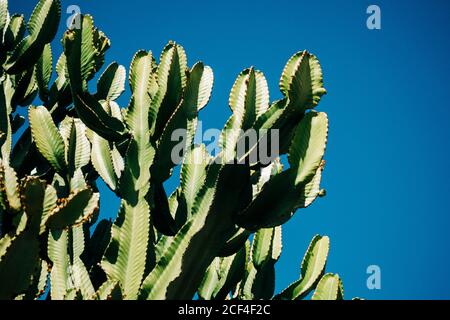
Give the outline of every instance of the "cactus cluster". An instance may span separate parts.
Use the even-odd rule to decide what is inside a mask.
[[[315,289],[312,299],[343,299],[342,283],[338,275],[324,273],[330,243],[327,236],[315,236],[302,261],[300,279],[278,294],[274,294],[275,265],[282,251],[282,224],[289,220],[297,209],[307,207],[324,192],[320,187],[329,122],[325,113],[313,110],[325,93],[320,64],[315,56],[304,50],[293,55],[282,72],[280,87],[283,98],[270,104],[267,82],[262,72],[252,68],[244,70],[233,85],[229,101],[232,114],[226,124],[220,139],[220,152],[212,156],[204,144],[194,144],[199,111],[208,104],[213,84],[213,70],[199,61],[189,69],[183,47],[171,41],[165,46],[158,60],[149,51],[138,51],[131,62],[128,79],[131,95],[128,106],[120,107],[116,100],[124,92],[127,70],[115,62],[103,69],[106,52],[111,43],[104,33],[95,27],[92,16],[79,14],[79,28],[68,28],[62,39],[63,53],[55,60],[51,46],[60,21],[61,5],[59,0],[40,0],[26,25],[23,15],[9,15],[7,0],[0,0],[0,299],[36,299],[46,294],[48,299],[191,299],[197,294],[200,299],[302,299]],[[122,200],[115,222],[99,218],[100,194],[96,184],[99,178]],[[181,166],[180,183],[174,192],[167,196],[164,184],[177,164]],[[279,154],[266,164],[258,150],[262,142],[269,144],[279,143]],[[186,133],[182,141],[184,151],[181,163],[172,162],[172,151],[181,142],[173,140],[173,133],[181,128]],[[256,142],[247,144],[245,153],[236,152],[243,133],[251,129],[260,134]],[[288,164],[283,167],[280,156],[288,154]],[[96,79],[96,92],[92,94],[92,82]]]

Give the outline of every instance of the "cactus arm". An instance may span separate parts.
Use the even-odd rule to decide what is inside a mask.
[[[323,86],[323,80],[321,67],[319,62],[316,57],[305,51],[302,51],[295,54],[290,58],[283,71],[280,81],[280,89],[284,96],[284,98],[275,102],[263,113],[258,116],[254,126],[255,130],[261,130],[278,129],[280,140],[280,154],[286,153],[293,135],[293,131],[302,117],[307,109],[314,108],[319,102],[321,98],[326,92]],[[252,152],[259,145],[255,144],[250,146],[246,156]],[[259,142],[264,138],[271,139],[270,135],[263,134],[259,138]]]
[[[151,208],[152,214],[152,221],[156,230],[165,235],[170,236],[174,236],[182,223],[178,224],[175,220],[176,215],[172,216],[167,196],[164,187],[162,183],[157,182],[152,185],[151,192],[151,197],[148,202],[152,204]],[[182,206],[178,206],[177,210]]]
[[[266,228],[280,225],[289,220],[294,215],[296,208],[305,208],[312,204],[316,198],[322,194],[320,187],[321,177],[324,164],[324,160],[317,170],[316,174],[311,181],[301,188],[296,188],[294,182],[294,177],[290,169],[277,176],[273,177],[267,184],[263,186],[262,193],[257,195],[253,203],[240,214],[236,220],[239,225],[250,230],[256,230],[259,228]],[[282,186],[288,186],[286,193]],[[256,207],[260,210],[258,215],[256,215]],[[269,199],[278,199],[278,201],[269,201]],[[251,211],[252,215],[245,216]]]
[[[50,88],[50,94],[48,102],[48,106],[53,106],[52,109],[54,108],[58,109],[68,105],[68,104],[72,103],[71,91],[68,74],[67,63],[67,58],[63,52],[58,59],[55,68],[56,74],[57,76],[54,82]]]
[[[23,206],[23,209],[28,218],[27,221],[26,231],[36,237],[41,233],[42,228],[41,227],[44,220],[45,222],[46,211],[51,206],[51,202],[55,200],[48,196],[44,182],[38,179],[33,177],[34,178],[27,178],[24,184],[21,189],[21,194]]]
[[[87,270],[80,256],[84,252],[85,248],[85,242],[84,235],[83,226],[79,225],[71,228],[69,233],[72,246],[71,255],[72,253],[71,261],[72,275],[73,281],[75,288],[79,289],[83,298],[87,299],[93,296],[95,292]]]
[[[184,99],[186,104],[195,106],[192,110],[200,111],[207,105],[210,99],[213,86],[214,82],[214,76],[213,71],[210,67],[205,65],[201,62],[196,62],[188,74],[186,86],[184,93]],[[197,112],[192,112],[189,116],[197,115]]]
[[[69,185],[69,189],[68,189],[71,193],[75,193],[87,188],[87,186],[86,179],[82,170],[83,169],[79,169],[74,172],[74,173],[70,180]],[[95,219],[95,217],[94,213],[98,213],[94,211],[92,216],[88,215],[84,216],[84,218],[80,222],[90,222]],[[98,194],[96,194],[97,198]]]
[[[325,161],[323,160],[320,165],[315,174],[312,180],[304,186],[296,205],[300,208],[306,208],[314,202],[317,197],[322,197],[326,194],[324,189],[320,189],[320,185],[322,176],[322,172],[325,165]]]
[[[15,76],[14,85],[14,91],[12,95],[11,102],[12,111],[15,111],[18,105],[23,106],[28,106],[34,99],[36,95],[37,91],[37,87],[35,79],[35,73],[34,68],[30,68],[22,73]]]
[[[82,168],[87,165],[90,161],[90,157],[91,147],[89,142],[86,136],[86,128],[84,124],[78,119],[73,119],[71,126],[70,133],[70,137],[68,145],[67,158],[69,173],[72,177],[76,171]]]
[[[30,128],[28,126],[22,134],[14,146],[11,159],[11,165],[22,175],[30,172],[34,167],[36,154],[37,150],[32,142],[32,136]],[[66,92],[68,87],[67,82],[60,79],[65,78],[65,71],[63,70],[61,65],[65,65],[65,56],[62,55],[58,62],[56,69],[58,74],[58,77],[52,86],[48,104],[50,106],[54,106],[49,110],[53,118],[59,121],[65,116],[65,107],[71,103],[70,96],[70,91]],[[59,87],[58,82],[61,81],[61,91],[57,88]]]
[[[113,117],[117,119],[122,122],[123,122],[123,120],[122,111],[125,109],[121,109],[121,107],[115,101],[111,100],[101,100],[104,101],[104,109]]]
[[[259,230],[255,234],[252,245],[251,252],[251,259],[247,266],[247,271],[241,286],[241,290],[240,297],[246,300],[259,299],[269,299],[273,296],[275,285],[275,265],[281,254],[282,245],[281,234],[281,227],[275,227],[277,228],[263,229]]]
[[[230,93],[229,104],[233,112],[232,116],[227,122],[220,139],[220,143],[225,155],[225,158],[230,159],[234,156],[234,150],[237,145],[242,145],[245,134],[249,128],[260,129],[253,126],[257,119],[269,109],[269,92],[266,79],[261,71],[251,68],[243,71],[236,80]],[[239,154],[238,161],[242,161],[253,151],[257,148],[258,144],[248,146],[243,154]],[[260,135],[259,139],[261,139],[261,132],[256,132]]]
[[[252,248],[252,259],[254,266],[258,269],[262,267],[267,261],[271,256],[271,252],[272,248],[271,245],[274,238],[274,232],[275,232],[274,228],[270,228],[266,229],[261,229],[257,231],[254,237]]]
[[[145,195],[148,190],[148,184],[150,177],[150,165],[152,164],[154,155],[154,148],[150,143],[149,120],[149,108],[151,100],[149,89],[154,84],[155,80],[153,72],[152,52],[138,51],[135,55],[131,63],[129,80],[132,92],[132,96],[126,117],[126,122],[133,136],[134,141],[131,143],[126,157],[129,164],[137,162],[135,173],[127,172],[133,176],[135,181],[133,187],[136,190],[144,189],[141,194]]]
[[[338,295],[337,300],[344,300],[344,290],[343,283],[341,278],[339,278],[339,280]],[[339,277],[337,274],[335,275]]]
[[[340,275],[328,273],[321,278],[311,299],[314,300],[343,300],[343,295],[342,282],[339,276]]]
[[[166,250],[170,245],[173,238],[174,237],[164,236],[166,235],[161,235],[157,242],[155,246],[155,257],[156,261],[160,260]]]
[[[85,266],[81,259],[81,255],[84,251],[85,247],[85,237],[82,224],[77,225],[65,230],[60,229],[67,224],[67,220],[65,223],[51,220],[49,224],[51,227],[48,240],[48,255],[53,264],[51,274],[51,282],[52,284],[51,297],[59,300],[68,298],[70,292],[74,290],[83,298],[90,298],[94,293],[94,289]],[[98,202],[98,195],[93,195],[89,188],[76,194],[67,200],[67,204],[56,209],[56,215],[69,216],[73,212],[77,212],[79,216],[81,212],[91,212]],[[85,199],[81,199],[83,195]],[[81,204],[84,200],[85,204]]]
[[[51,45],[49,43],[45,45],[41,56],[34,67],[36,83],[39,89],[39,96],[42,101],[47,102],[50,93],[48,87],[53,70],[52,62],[53,62]]]
[[[153,299],[191,298],[202,281],[203,274],[228,238],[233,234],[234,226],[231,220],[231,214],[237,207],[242,189],[245,184],[242,179],[248,176],[247,168],[242,165],[225,165],[221,170],[214,164],[208,171],[207,181],[204,187],[203,196],[197,205],[191,218],[181,229],[173,239],[170,245],[166,250],[151,273],[147,276],[142,285],[140,298]],[[207,242],[207,247],[201,245]]]
[[[154,140],[158,140],[161,136],[166,124],[173,114],[181,101],[183,91],[186,85],[187,58],[183,47],[170,41],[163,50],[161,54],[160,61],[157,71],[157,76],[159,88],[152,102],[152,115],[157,114],[156,119],[150,118],[150,125]]]
[[[232,237],[229,238],[222,248],[219,254],[220,257],[227,257],[233,255],[239,251],[245,244],[251,234],[251,232],[247,230],[240,228],[239,228]]]
[[[29,21],[28,26],[29,35],[20,42],[15,48],[11,55],[6,62],[5,67],[6,71],[11,74],[17,74],[33,66],[38,60],[46,44],[51,42],[55,36],[59,25],[61,6],[59,0],[41,0],[34,9]]]
[[[60,122],[59,126],[59,130],[61,137],[62,137],[65,144],[66,158],[66,162],[68,158],[68,146],[70,143],[72,127],[73,127],[74,118],[70,117],[71,116],[67,116]]]
[[[0,157],[9,161],[10,157],[12,142],[12,131],[11,124],[9,120],[9,116],[12,112],[11,107],[11,96],[9,88],[10,88],[12,84],[8,76],[4,82],[0,86],[0,132],[4,134],[0,139]]]
[[[282,226],[277,226],[279,227],[275,227],[273,233],[273,237],[271,245],[271,259],[275,261],[279,261],[278,260],[281,255],[282,251]]]
[[[66,58],[63,53],[58,60],[56,67],[57,78],[51,87],[49,98],[46,104],[51,114],[53,119],[57,122],[61,121],[66,116],[66,107],[72,102],[69,83],[66,77],[67,72],[66,63]],[[32,141],[31,129],[28,126],[22,134],[15,145],[12,152],[11,165],[22,175],[27,174],[34,169],[35,162],[35,158],[37,155],[37,151]]]
[[[4,226],[6,218],[6,205],[7,205],[5,197],[2,191],[0,191],[0,239],[8,232],[4,230],[5,228]],[[0,180],[1,182],[1,178]]]
[[[17,295],[23,293],[28,287],[36,266],[38,262],[39,244],[38,240],[33,233],[27,232],[23,232],[12,239],[10,244],[5,253],[1,258],[0,263],[0,280],[2,285],[0,287],[0,299],[11,299]]]
[[[245,280],[242,284],[242,288],[238,298],[245,300],[267,300],[271,298],[274,290],[275,276],[274,264],[272,263],[265,264],[259,271],[256,268],[251,261],[247,267],[247,272]]]
[[[185,147],[185,151],[188,152],[193,148],[194,139],[198,121],[198,112],[206,106],[210,99],[214,81],[214,77],[212,69],[200,62],[197,62],[192,68],[188,74],[188,79],[184,95],[185,115],[187,123],[186,126]],[[187,204],[185,216],[190,216],[190,206]],[[183,169],[188,169],[185,165]],[[185,162],[186,158],[182,161]]]
[[[266,111],[269,106],[269,92],[266,80],[262,72],[250,68],[243,71],[236,81],[232,89],[229,100],[229,104],[234,113],[237,112],[244,112],[241,126],[243,130],[245,130],[252,126],[258,116]]]
[[[89,15],[81,15],[74,18],[80,19],[80,29],[67,30],[63,37],[64,53],[66,57],[67,69],[70,81],[72,91],[78,93],[82,92],[88,79],[95,70],[95,60],[96,50],[94,42],[94,25],[93,18]]]
[[[22,39],[26,29],[24,22],[24,17],[22,15],[15,14],[11,16],[8,24],[4,31],[3,48],[5,51],[9,51],[13,49],[19,42]]]
[[[12,243],[14,239],[14,235],[7,234],[0,238],[0,262],[1,262],[3,257],[4,257]]]
[[[152,98],[149,92],[149,90],[153,84],[154,86],[156,81],[153,71],[153,57],[151,52],[142,51],[138,51],[134,56],[131,63],[129,79],[132,96],[126,118],[126,122],[136,140],[148,143],[149,139],[149,108]]]
[[[6,0],[0,0],[0,33],[3,34],[6,27],[7,27],[8,21],[9,12],[8,11],[8,1]],[[0,45],[3,45],[3,39],[0,39]]]
[[[13,117],[12,114],[10,118],[11,120],[11,129],[13,134],[14,134],[22,127],[25,122],[25,118],[22,116],[18,114],[15,114]],[[0,139],[1,141],[1,136]]]
[[[144,274],[146,262],[147,249],[147,245],[149,241],[150,225],[150,214],[148,205],[145,201],[141,201],[134,207],[123,201],[117,218],[112,228],[112,237],[101,264],[109,279],[120,281],[123,291],[124,299],[136,299]]]
[[[48,284],[48,280],[49,270],[48,264],[45,260],[41,260],[36,269],[29,287],[26,292],[24,296],[24,300],[34,300],[38,298],[43,295]]]
[[[286,289],[273,299],[292,300],[303,299],[317,284],[323,273],[324,272],[329,249],[329,238],[325,236],[315,236],[311,242],[302,262],[301,271],[301,278],[297,281],[293,283]]]
[[[94,132],[92,132],[91,141],[92,145],[91,154],[91,159],[93,166],[97,172],[106,184],[111,190],[116,191],[117,189],[118,177],[117,177],[113,160],[112,150],[110,149],[110,145],[108,141],[100,136]]]
[[[47,230],[46,227],[47,221],[50,216],[55,209],[57,205],[57,194],[55,188],[51,185],[47,185],[47,186],[45,190],[44,200],[43,204],[42,217],[40,224],[40,229],[39,234],[42,235]]]
[[[105,55],[106,51],[110,48],[111,44],[110,40],[107,37],[102,31],[97,28],[94,28],[94,44],[96,51],[96,53],[94,59],[95,63],[94,65],[95,67],[92,73],[90,73],[87,79],[88,81],[92,79],[97,71],[101,69],[105,61]]]
[[[100,103],[88,93],[75,93],[74,99],[75,103],[75,107],[80,118],[86,126],[107,140],[118,141],[123,141],[126,137],[126,130],[122,122],[116,118],[107,114]]]
[[[226,257],[220,259],[219,270],[219,281],[215,289],[213,296],[214,299],[221,300],[226,299],[231,290],[235,287],[245,274],[246,260],[246,250],[244,244],[236,254]]]
[[[21,202],[20,197],[19,185],[16,173],[9,165],[4,159],[3,161],[0,161],[0,192],[4,195],[4,199],[7,200],[6,205],[7,203],[7,208],[14,212],[20,211],[22,206]]]
[[[125,128],[122,122],[116,118],[111,116],[106,112],[98,101],[86,91],[87,82],[91,76],[95,73],[98,50],[95,46],[95,38],[96,32],[93,25],[93,19],[89,16],[81,16],[82,26],[81,30],[77,29],[67,31],[64,36],[63,41],[68,71],[75,108],[80,118],[89,128],[108,140],[120,140],[124,138]]]
[[[249,155],[257,149],[259,144],[265,139],[267,140],[270,139],[270,135],[267,134],[268,130],[279,130],[280,142],[280,154],[284,153],[284,149],[282,148],[284,141],[292,141],[285,135],[283,130],[288,120],[292,118],[292,114],[288,113],[286,108],[287,102],[286,97],[285,99],[274,101],[267,110],[256,118],[253,128],[259,133],[257,143],[250,145],[246,150],[246,154],[240,155],[239,161],[242,161]],[[241,140],[245,138],[245,136],[240,136],[237,143],[242,143]]]
[[[233,112],[233,114],[227,122],[220,138],[220,145],[223,151],[225,161],[229,161],[235,157],[235,148],[240,137],[241,131],[245,131],[250,128],[256,119],[257,110],[260,110],[266,108],[265,103],[268,102],[268,92],[267,87],[257,87],[256,76],[257,71],[252,68],[245,70],[239,74],[232,88],[229,99],[229,105]]]
[[[187,133],[183,138],[185,150],[191,148],[195,134],[196,120],[198,109],[201,105],[205,103],[206,97],[200,97],[199,94],[206,95],[200,90],[208,90],[213,84],[204,82],[210,80],[211,76],[207,68],[200,62],[194,65],[188,78],[185,92],[183,98],[175,109],[164,128],[157,143],[158,149],[157,159],[152,169],[154,179],[158,181],[165,181],[170,175],[170,170],[176,165],[172,158],[172,153],[174,149],[180,142],[174,139],[173,134],[176,130],[182,130]],[[206,89],[200,87],[206,85]]]
[[[267,111],[270,105],[270,96],[267,81],[264,75],[261,71],[255,71],[255,89],[256,93],[255,102],[255,111],[256,119]]]
[[[146,146],[144,152],[140,154],[139,147],[135,139],[131,139],[127,152],[125,156],[125,168],[121,176],[119,183],[119,187],[122,198],[132,204],[136,204],[140,199],[144,199],[147,195],[150,187],[149,180],[144,180],[142,176],[150,176],[147,172],[154,159],[155,154],[155,150],[150,144]],[[137,160],[141,160],[143,162],[138,162]]]
[[[206,179],[207,164],[212,160],[206,149],[204,144],[203,144],[188,150],[185,158],[181,167],[181,174],[180,181],[181,191],[186,203],[187,217],[191,217],[192,209],[197,194],[204,184]]]
[[[292,170],[288,169],[270,179],[264,186],[261,191],[250,204],[235,217],[235,220],[237,225],[250,231],[256,231],[261,228],[269,228],[280,224],[281,222],[278,216],[285,214],[286,212],[290,214],[295,208],[297,198],[299,197],[299,191],[295,186],[293,181],[294,177]]]
[[[119,282],[115,280],[106,280],[99,288],[93,297],[93,299],[98,300],[120,300],[123,298]]]
[[[212,84],[212,71],[201,63],[195,64],[187,78],[187,84],[183,99],[173,113],[164,129],[158,142],[156,160],[152,168],[152,176],[155,181],[155,190],[158,191],[158,185],[169,177],[172,168],[175,164],[172,158],[172,150],[179,142],[173,140],[173,133],[178,129],[187,129],[188,131],[184,143],[188,153],[192,143],[195,132],[196,120],[198,109],[203,107],[208,102]],[[184,205],[179,205],[175,217],[177,221],[170,214],[169,210],[154,210],[154,215],[155,227],[165,234],[170,235],[174,235],[179,228],[178,226],[182,225],[190,215],[195,195],[202,184],[200,180],[199,185],[190,190],[189,199],[181,198],[178,200]],[[206,166],[207,157],[204,153],[198,161]],[[168,207],[164,203],[155,203],[155,209]],[[187,184],[193,181],[187,182],[184,178],[182,184],[187,188]],[[189,166],[183,166],[184,172],[190,171]],[[154,199],[165,199],[165,195],[161,193],[162,197],[157,197]],[[155,222],[165,222],[164,225]],[[190,161],[193,159],[184,159]]]
[[[119,215],[112,228],[112,237],[101,264],[109,279],[120,281],[125,299],[135,299],[147,268],[153,264],[151,254],[153,239],[150,232],[150,209],[146,197],[150,187],[150,167],[153,161],[155,151],[150,142],[149,119],[149,108],[152,98],[153,91],[156,85],[153,70],[153,60],[151,52],[137,51],[131,63],[129,79],[132,95],[131,102],[125,117],[125,122],[133,137],[130,142],[125,157],[125,166],[119,182],[119,188],[123,199]]]
[[[198,111],[202,110],[208,103],[210,99],[213,86],[214,82],[214,77],[213,70],[208,66],[203,65],[203,63],[199,62],[193,66],[189,75],[189,81],[186,88],[186,92],[185,96],[188,104],[192,104],[196,105]]]
[[[280,81],[280,89],[284,95],[289,98],[290,108],[294,109],[298,113],[303,113],[305,110],[313,108],[318,104],[322,96],[327,93],[323,86],[323,79],[321,66],[317,58],[306,51],[302,51],[295,54],[291,57],[283,71]]]
[[[304,185],[312,179],[320,165],[324,154],[327,141],[328,131],[328,119],[325,113],[318,113],[312,111],[305,115],[305,116],[297,127],[289,152],[289,162],[292,168],[298,172],[295,181],[295,185]]]
[[[205,300],[215,299],[216,300],[222,300],[226,298],[229,293],[236,285],[243,276],[245,271],[246,255],[245,247],[242,247],[236,254],[223,258],[215,258],[209,267],[201,284],[198,293],[201,298]]]
[[[311,204],[314,199],[319,195],[319,188],[323,163],[323,157],[327,140],[328,124],[327,118],[325,114],[311,111],[301,121],[296,130],[296,134],[290,148],[289,159],[291,167],[279,174],[275,176],[265,183],[261,191],[250,204],[235,218],[238,225],[249,230],[256,230],[260,228],[279,225],[289,220],[297,208],[305,207]]]
[[[113,165],[114,171],[118,179],[120,179],[121,176],[125,166],[124,160],[118,149],[115,145],[113,145],[111,151],[111,157]]]
[[[186,113],[187,127],[186,148],[190,149],[192,146],[198,122],[198,112],[206,106],[210,99],[214,81],[214,75],[212,69],[200,62],[197,62],[192,68],[188,75],[188,80],[184,95],[184,102],[187,106],[191,106]],[[193,106],[196,106],[196,111]]]
[[[34,273],[39,263],[39,237],[45,192],[45,185],[39,180],[35,178],[28,178],[24,183],[22,189],[22,198],[24,211],[27,217],[25,228],[19,227],[17,235],[7,235],[1,240],[0,251],[0,281],[2,285],[0,287],[0,299],[11,299],[19,294],[25,293],[29,286]]]
[[[125,86],[126,70],[122,65],[118,65],[116,62],[112,62],[106,69],[102,74],[99,79],[97,83],[97,92],[95,96],[97,100],[116,100],[124,92]]]
[[[252,292],[253,287],[255,282],[256,282],[257,270],[254,266],[252,261],[250,260],[246,267],[245,276],[241,283],[240,282],[240,287],[238,293],[238,295],[239,299],[244,300],[252,300],[254,299],[254,295]]]
[[[87,244],[85,255],[86,259],[86,267],[91,273],[94,268],[97,268],[99,263],[100,263],[111,238],[111,230],[112,224],[109,220],[103,219],[97,225],[92,235]]]
[[[69,269],[68,240],[68,230],[58,230],[50,230],[48,241],[48,256],[52,262],[51,272],[50,274],[51,288],[50,295],[53,300],[63,300],[65,297],[67,292],[73,285],[68,271]]]
[[[202,281],[199,287],[198,294],[201,299],[206,300],[211,300],[217,285],[219,281],[219,277],[220,259],[216,257],[206,271]]]
[[[63,300],[71,301],[72,300],[82,300],[83,298],[81,291],[82,290],[80,290],[76,288],[72,287],[68,289],[64,297],[63,296]]]
[[[287,100],[285,97],[284,99],[278,100],[272,103],[269,108],[256,119],[254,127],[258,130],[263,129],[267,130],[272,129],[279,129],[280,121],[286,117],[286,110]]]
[[[47,225],[52,229],[62,229],[70,226],[79,224],[91,218],[98,209],[99,197],[99,193],[93,193],[91,189],[84,189],[72,194],[61,204],[56,207],[50,215],[47,221]]]
[[[33,138],[39,151],[57,172],[64,175],[67,171],[67,165],[65,159],[65,148],[63,139],[54,123],[48,110],[44,107],[29,107],[29,120]]]
[[[261,168],[257,171],[254,173],[254,177],[255,181],[253,183],[252,193],[253,199],[259,194],[266,183],[274,176],[282,172],[283,170],[283,166],[281,163],[279,158],[276,158],[270,165],[266,167]]]

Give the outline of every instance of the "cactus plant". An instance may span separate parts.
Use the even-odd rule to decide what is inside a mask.
[[[301,268],[301,278],[275,296],[275,265],[282,252],[282,226],[300,208],[305,208],[325,192],[320,187],[328,129],[327,114],[314,110],[325,92],[319,60],[307,51],[298,52],[288,61],[280,80],[281,100],[270,103],[267,81],[261,71],[250,67],[239,74],[232,88],[229,103],[232,113],[221,134],[219,154],[211,155],[204,144],[194,144],[199,111],[207,105],[212,91],[214,75],[211,68],[199,62],[189,67],[183,46],[170,41],[157,60],[152,52],[140,50],[133,56],[128,79],[131,95],[128,106],[119,106],[116,100],[125,90],[126,68],[114,62],[106,67],[99,77],[110,42],[104,33],[95,27],[93,17],[79,14],[80,25],[65,32],[62,39],[63,53],[56,60],[51,47],[60,19],[60,0],[40,0],[25,27],[23,15],[9,15],[6,0],[0,0],[0,62],[2,66],[0,70],[0,299],[37,299],[47,291],[50,299],[191,299],[197,292],[200,299],[302,299],[316,287],[313,299],[343,299],[342,283],[338,275],[324,274],[329,247],[328,236],[316,236],[307,250]],[[114,223],[104,219],[98,222],[101,196],[97,187],[99,178],[122,200]],[[176,165],[181,165],[180,185],[168,196],[163,183],[171,177]],[[278,144],[280,151],[267,162],[259,147]],[[243,153],[239,149],[249,129],[258,133],[256,141],[247,143]],[[170,155],[180,144],[184,154],[181,163],[175,163]],[[29,123],[14,140],[12,135],[25,124],[23,114],[28,116]],[[172,138],[177,129],[186,132],[181,142]],[[283,168],[280,156],[288,154],[288,168]],[[96,93],[89,92],[89,83],[97,79]]]

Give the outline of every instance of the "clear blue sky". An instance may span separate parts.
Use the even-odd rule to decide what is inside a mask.
[[[332,240],[328,271],[340,273],[344,281],[346,298],[357,296],[371,299],[450,298],[450,258],[449,165],[449,58],[450,2],[443,0],[413,1],[356,1],[321,0],[315,1],[290,0],[218,1],[148,1],[143,0],[109,1],[63,0],[63,16],[68,5],[78,4],[83,13],[92,13],[96,24],[111,38],[112,46],[107,56],[107,63],[115,60],[128,67],[133,54],[139,49],[150,49],[158,55],[167,40],[174,40],[185,46],[191,66],[198,59],[213,67],[216,78],[212,101],[200,115],[205,128],[221,128],[231,113],[227,105],[229,91],[237,74],[243,69],[252,65],[264,72],[269,82],[272,100],[279,97],[278,80],[282,69],[288,58],[298,50],[307,49],[317,55],[322,63],[328,95],[321,102],[319,109],[328,113],[331,125],[323,185],[329,193],[310,208],[297,213],[284,229],[284,245],[282,257],[277,268],[277,290],[281,289],[298,278],[301,259],[310,239],[317,233],[329,235]],[[366,8],[371,4],[380,5],[382,13],[382,30],[372,32],[366,28]],[[366,286],[366,267],[373,264],[380,265],[382,273],[382,290],[369,291]],[[35,1],[10,0],[11,11],[30,14]],[[102,201],[102,211],[107,217],[115,214],[117,201],[111,197]],[[55,41],[54,48],[60,51],[59,38]],[[128,93],[119,102],[126,106]]]

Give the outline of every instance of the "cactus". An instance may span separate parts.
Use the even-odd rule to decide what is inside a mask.
[[[279,294],[275,294],[275,265],[282,252],[282,226],[300,208],[306,208],[326,192],[320,188],[328,130],[328,119],[325,113],[314,110],[325,92],[319,60],[307,51],[297,52],[288,62],[279,81],[283,99],[270,103],[268,86],[264,74],[252,67],[239,74],[231,90],[229,105],[232,113],[220,136],[220,152],[211,156],[204,144],[194,144],[199,111],[207,105],[211,95],[214,78],[212,69],[201,62],[189,67],[184,47],[174,42],[169,42],[157,60],[151,51],[138,51],[131,62],[128,80],[132,98],[127,106],[119,106],[116,100],[124,93],[127,69],[113,61],[99,76],[110,42],[104,33],[96,28],[92,16],[79,15],[80,27],[67,30],[62,38],[63,52],[56,60],[51,45],[60,20],[60,0],[39,0],[25,29],[23,15],[9,15],[7,0],[0,0],[0,64],[0,284],[0,299],[38,299],[48,289],[50,299],[191,299],[197,292],[200,299],[302,299],[315,289],[312,299],[343,299],[342,282],[338,275],[324,274],[330,240],[325,236],[314,237],[303,259],[300,278]],[[101,196],[96,186],[99,178],[122,200],[115,221],[98,220]],[[167,194],[164,183],[171,177],[176,165],[181,166],[180,183],[173,193]],[[273,146],[279,142],[279,153],[267,159],[260,148],[264,145]],[[242,145],[249,130],[257,131],[257,139]],[[25,112],[30,122],[16,139],[11,138],[24,124]],[[182,161],[174,162],[171,153],[178,148],[182,151]],[[89,92],[89,83],[97,78],[96,93]],[[185,133],[180,142],[173,138],[180,128]],[[284,168],[280,159],[284,155],[288,155],[288,168]]]

